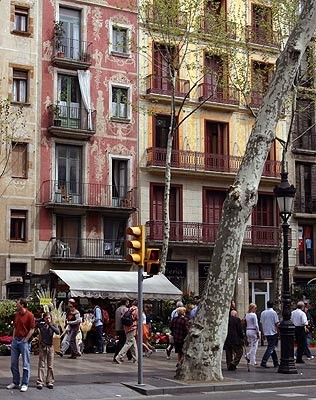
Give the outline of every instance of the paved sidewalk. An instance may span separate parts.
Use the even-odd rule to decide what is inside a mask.
[[[245,358],[236,371],[226,371],[224,362],[223,367],[224,381],[201,384],[188,384],[174,379],[176,358],[174,353],[171,360],[167,360],[164,352],[156,352],[149,358],[144,357],[144,386],[137,385],[137,365],[127,361],[119,365],[112,363],[113,354],[86,354],[75,360],[68,359],[66,355],[63,359],[56,356],[55,363],[55,386],[53,390],[45,388],[41,391],[36,389],[36,380],[38,356],[31,356],[32,374],[29,390],[25,393],[15,390],[10,391],[5,388],[11,382],[10,357],[0,356],[0,399],[7,399],[52,400],[59,400],[63,398],[70,400],[81,400],[85,399],[98,400],[110,399],[119,397],[129,399],[138,399],[144,395],[178,394],[182,391],[186,393],[239,390],[278,387],[286,387],[304,385],[316,385],[315,373],[316,369],[316,358],[298,366],[298,375],[279,374],[275,368],[263,369],[258,366],[252,367],[248,373]],[[257,361],[259,365],[265,347],[259,347]]]

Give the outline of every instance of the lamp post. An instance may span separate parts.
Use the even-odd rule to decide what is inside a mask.
[[[295,327],[291,320],[291,302],[290,295],[289,272],[289,259],[288,252],[289,248],[288,243],[289,226],[288,221],[291,214],[292,206],[296,190],[294,186],[289,184],[288,179],[288,174],[283,166],[281,174],[281,183],[273,189],[276,196],[282,221],[283,241],[283,265],[282,288],[282,320],[280,324],[281,352],[280,367],[279,365],[278,373],[291,374],[298,374],[294,360],[294,345]]]

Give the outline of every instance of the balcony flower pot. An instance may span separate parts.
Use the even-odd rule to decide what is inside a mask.
[[[54,126],[57,127],[61,127],[61,121],[62,123],[61,119],[54,119]]]

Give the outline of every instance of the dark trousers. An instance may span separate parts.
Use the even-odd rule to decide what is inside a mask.
[[[228,367],[232,366],[236,367],[239,363],[242,357],[243,352],[243,348],[241,344],[240,345],[225,343],[226,359],[227,368],[230,368]]]
[[[102,353],[103,353],[103,325],[100,325],[95,327],[96,331],[96,351]]]
[[[303,326],[295,326],[295,337],[297,345],[297,362],[302,362],[302,357],[306,344],[306,336],[305,327]]]
[[[275,350],[275,348],[277,345],[278,338],[278,334],[274,334],[276,335],[267,335],[265,336],[267,340],[267,348],[263,356],[261,363],[261,365],[266,365],[268,360],[271,355],[273,362],[273,363],[275,367],[279,365],[277,354]]]
[[[118,340],[117,345],[116,343],[116,348],[115,353],[113,359],[115,359],[115,358],[123,347],[126,341],[126,335],[124,330],[119,330],[121,331],[117,331],[119,339]],[[132,356],[130,350],[127,353],[127,357],[130,361],[132,358]]]

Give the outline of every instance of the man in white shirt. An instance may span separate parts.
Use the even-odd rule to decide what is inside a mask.
[[[262,331],[267,340],[267,348],[264,354],[260,365],[264,368],[269,368],[266,363],[271,355],[273,362],[275,368],[279,366],[278,358],[275,349],[278,339],[278,333],[279,319],[277,313],[273,309],[274,303],[270,299],[267,303],[267,309],[261,313],[260,324],[261,322]]]
[[[303,312],[304,306],[304,302],[300,300],[297,304],[297,308],[291,314],[291,319],[293,323],[295,326],[295,335],[297,346],[297,354],[296,363],[304,363],[302,357],[306,343],[306,331],[308,323],[307,317],[304,311]]]

